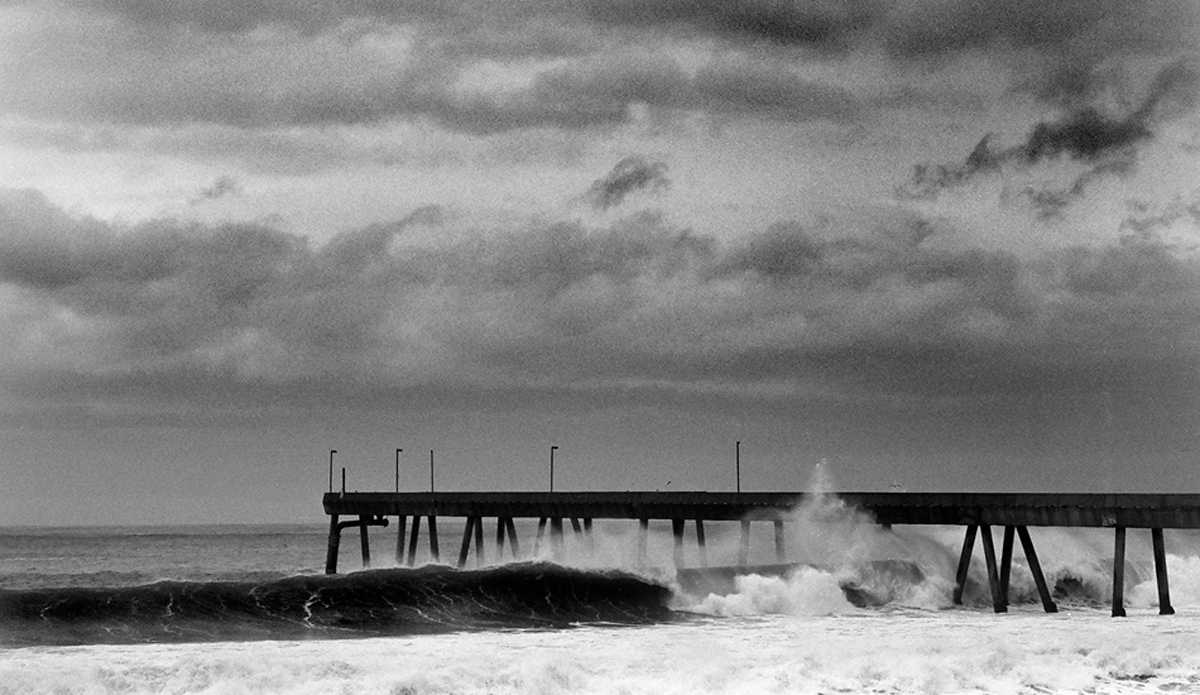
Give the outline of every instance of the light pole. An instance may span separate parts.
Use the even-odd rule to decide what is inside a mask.
[[[398,494],[399,488],[399,477],[400,455],[404,449],[398,447],[395,452],[395,490]]]
[[[740,495],[740,440],[736,442],[735,449],[736,480],[736,490]]]
[[[334,489],[334,455],[338,452],[335,450],[330,450],[329,467],[329,492],[332,493]]]
[[[549,481],[550,485],[550,492],[553,492],[554,488],[554,453],[558,448],[558,446],[553,446],[553,444],[550,448],[550,477]]]

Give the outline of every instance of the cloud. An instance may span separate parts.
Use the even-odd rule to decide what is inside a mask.
[[[1189,222],[1192,226],[1200,230],[1200,188],[1191,192],[1189,197],[1179,196],[1157,210],[1153,210],[1149,204],[1143,202],[1134,204],[1134,214],[1122,221],[1119,229],[1126,234],[1125,239],[1131,242],[1136,240],[1151,241],[1159,239],[1162,234],[1182,221]]]
[[[695,79],[698,105],[704,110],[715,113],[751,114],[787,122],[822,120],[844,123],[858,120],[864,113],[863,104],[842,87],[825,83],[798,75],[790,65],[736,60],[725,60],[709,64],[699,71]]]
[[[831,51],[844,50],[853,37],[881,18],[886,5],[874,1],[794,3],[771,0],[741,0],[734,2],[715,0],[654,0],[650,2],[638,2],[634,0],[593,0],[586,5],[589,16],[597,21],[660,31],[689,29],[736,40],[754,39],[774,44],[803,46]]]
[[[1066,4],[1024,2],[950,4],[930,0],[899,6],[868,0],[845,3],[796,3],[762,0],[723,2],[595,0],[584,4],[546,0],[507,7],[472,0],[444,3],[331,2],[310,6],[276,2],[234,3],[223,0],[183,3],[107,0],[101,3],[66,2],[13,8],[25,29],[13,38],[4,60],[5,113],[40,122],[174,129],[195,125],[226,126],[286,138],[288,128],[362,127],[403,121],[481,137],[521,129],[602,130],[627,123],[630,105],[645,104],[664,110],[769,118],[791,122],[825,119],[842,123],[868,118],[865,76],[881,71],[891,83],[914,81],[911,64],[930,58],[983,54],[995,74],[1012,73],[1018,87],[1060,104],[1063,91],[1094,98],[1094,87],[1128,61],[1194,55],[1195,5],[1179,0]],[[798,60],[794,46],[819,49],[816,62]],[[945,104],[942,94],[910,89],[904,93]]]
[[[660,161],[648,161],[636,154],[619,161],[606,176],[595,181],[591,186],[586,196],[597,209],[604,210],[621,205],[629,195],[641,191],[646,191],[654,193],[666,190],[671,185],[667,175],[667,165]]]
[[[302,408],[337,400],[380,409],[406,389],[469,403],[475,393],[491,402],[538,402],[538,392],[571,393],[584,400],[644,389],[666,394],[721,393],[752,399],[814,392],[852,397],[1005,398],[1025,394],[1076,394],[1101,388],[1118,376],[1122,385],[1175,373],[1179,384],[1193,384],[1200,361],[1200,267],[1195,257],[1152,239],[1055,251],[1029,258],[954,243],[953,228],[904,215],[849,234],[783,222],[749,239],[724,245],[674,226],[660,214],[643,213],[599,227],[564,221],[493,230],[450,245],[422,246],[406,241],[411,226],[448,224],[434,209],[341,235],[321,246],[263,225],[194,225],[161,220],[125,228],[66,214],[35,192],[6,192],[0,198],[0,296],[4,296],[1,380],[11,397],[36,402],[37,408],[87,406],[96,398],[174,408],[202,403],[217,410],[266,404]]]
[[[1194,48],[1192,41],[1199,17],[1194,4],[1184,0],[1142,0],[1135,2],[1107,0],[1085,3],[1042,3],[1019,0],[980,1],[947,3],[936,1],[910,3],[895,9],[883,29],[886,45],[893,55],[907,59],[927,59],[985,50],[1010,51],[1032,51],[1066,60],[1105,55],[1166,54],[1182,49]]]
[[[897,189],[898,196],[909,198],[931,198],[944,190],[964,185],[979,175],[996,173],[1009,164],[1030,167],[1049,160],[1066,158],[1089,166],[1068,188],[1057,190],[1028,189],[1027,194],[1043,213],[1052,216],[1081,194],[1089,182],[1104,175],[1128,173],[1133,168],[1137,149],[1154,138],[1152,127],[1179,115],[1182,110],[1194,105],[1200,81],[1200,73],[1186,62],[1176,62],[1159,71],[1138,108],[1122,118],[1109,116],[1090,106],[1069,113],[1059,120],[1036,124],[1022,144],[999,150],[991,148],[991,136],[985,136],[961,165],[916,165],[909,181]]]
[[[240,185],[235,178],[228,175],[222,175],[215,180],[211,185],[200,190],[198,200],[215,200],[230,195],[235,196],[241,194],[242,190]]]

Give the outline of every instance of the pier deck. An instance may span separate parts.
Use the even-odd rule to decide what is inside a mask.
[[[750,523],[767,521],[774,525],[777,561],[784,562],[784,530],[794,511],[819,497],[805,493],[623,492],[478,492],[406,493],[394,492],[330,492],[323,496],[324,511],[331,517],[326,572],[335,573],[342,529],[359,527],[364,567],[370,564],[368,526],[388,526],[387,517],[396,517],[399,525],[396,550],[397,563],[404,561],[404,536],[408,518],[412,519],[407,561],[411,565],[416,554],[421,518],[426,517],[431,558],[439,560],[437,520],[440,516],[466,518],[458,566],[465,565],[473,539],[477,560],[483,556],[483,518],[495,518],[497,550],[502,552],[506,537],[514,557],[519,549],[513,518],[537,518],[539,544],[549,521],[552,547],[562,547],[563,519],[569,519],[576,534],[589,535],[593,519],[637,519],[641,527],[640,545],[643,549],[649,520],[671,520],[676,549],[676,565],[682,567],[684,524],[693,522],[701,559],[705,559],[704,521],[739,521],[742,529],[738,565],[746,562]],[[880,525],[958,525],[966,527],[953,600],[960,604],[977,535],[982,540],[993,607],[998,612],[1006,611],[1014,538],[1019,538],[1046,611],[1056,610],[1040,568],[1028,527],[1089,527],[1114,529],[1113,616],[1124,615],[1123,597],[1126,528],[1151,529],[1161,612],[1171,614],[1163,529],[1200,529],[1200,494],[1116,494],[840,492],[819,496],[822,503],[844,505]],[[990,527],[1003,526],[1002,550],[998,559]],[[339,521],[345,515],[355,520]]]
[[[428,493],[349,492],[324,495],[325,513],[342,515],[488,517],[540,518],[544,517],[609,519],[774,520],[816,496],[806,493],[631,492],[464,492]],[[1076,527],[1200,528],[1200,494],[1113,494],[838,492],[826,496],[871,515],[877,524],[969,525],[973,524]]]

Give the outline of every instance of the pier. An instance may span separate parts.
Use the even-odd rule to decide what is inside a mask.
[[[459,568],[467,564],[473,544],[477,563],[484,555],[484,519],[494,519],[497,558],[503,554],[506,541],[513,558],[521,554],[514,519],[538,519],[535,549],[545,540],[548,526],[550,546],[557,549],[564,545],[564,519],[570,523],[574,535],[587,542],[595,519],[637,520],[639,556],[644,556],[650,521],[671,521],[676,567],[683,567],[686,524],[691,523],[701,565],[708,563],[704,522],[740,522],[740,534],[736,564],[747,565],[752,524],[772,524],[776,562],[785,563],[785,536],[795,510],[817,500],[815,495],[804,493],[609,492],[414,493],[386,492],[330,492],[323,496],[324,511],[331,518],[325,572],[336,573],[342,529],[359,528],[363,566],[370,566],[369,526],[388,526],[390,516],[397,519],[396,563],[414,564],[424,517],[430,557],[437,563],[441,560],[436,520],[453,516],[466,520],[457,559]],[[834,501],[887,528],[903,524],[965,527],[953,598],[960,605],[977,539],[982,543],[992,605],[995,612],[1006,612],[1015,540],[1019,540],[1045,612],[1057,611],[1040,565],[1029,527],[1089,527],[1114,529],[1112,615],[1123,616],[1126,530],[1145,529],[1151,533],[1160,614],[1172,614],[1163,529],[1200,529],[1200,495],[1176,494],[886,493],[829,493],[821,499]],[[997,556],[993,527],[1003,530]],[[409,520],[407,554],[404,544]]]

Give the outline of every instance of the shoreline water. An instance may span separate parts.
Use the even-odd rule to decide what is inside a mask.
[[[1111,568],[1106,538],[1097,534],[1038,530],[1047,573],[1076,594],[1060,598],[1060,614],[1043,614],[1021,565],[1014,566],[1013,605],[1007,615],[994,615],[982,593],[968,595],[968,607],[950,607],[949,595],[959,530],[899,529],[873,550],[907,556],[921,565],[924,579],[889,604],[866,609],[850,605],[840,587],[838,570],[801,570],[788,577],[743,577],[730,595],[685,597],[670,592],[665,600],[670,612],[640,620],[597,616],[595,597],[573,604],[577,613],[557,622],[476,621],[471,606],[497,606],[495,594],[471,593],[459,625],[405,634],[359,629],[276,631],[247,618],[248,629],[232,640],[213,633],[198,641],[128,640],[124,644],[0,645],[0,693],[330,693],[430,695],[449,693],[805,693],[826,692],[1119,693],[1200,689],[1200,557],[1193,534],[1169,534],[1174,616],[1157,616],[1151,559],[1134,536],[1129,557],[1142,568],[1127,590],[1128,618],[1112,619],[1104,599]],[[318,570],[326,529],[316,524],[187,528],[0,530],[0,597],[74,584],[106,591],[182,585],[202,592],[240,584],[253,597],[255,584],[274,586],[343,585],[371,595],[374,583],[424,573],[455,572],[447,567],[410,570],[390,567],[326,577]],[[630,538],[612,529],[598,535],[598,566],[569,569],[580,582],[597,582],[624,559]],[[661,568],[636,576],[636,586],[672,586],[668,572]],[[366,604],[366,610],[394,614],[396,599]],[[629,598],[618,593],[603,595],[622,611],[629,610]],[[433,592],[432,603],[447,611],[452,592]],[[661,556],[670,558],[670,535],[654,539]],[[119,621],[102,618],[99,629],[118,630]],[[973,583],[982,585],[982,562],[976,562]],[[720,528],[712,532],[709,542],[720,548]],[[351,601],[349,611],[362,611],[364,603]],[[509,562],[481,572],[494,575]]]

